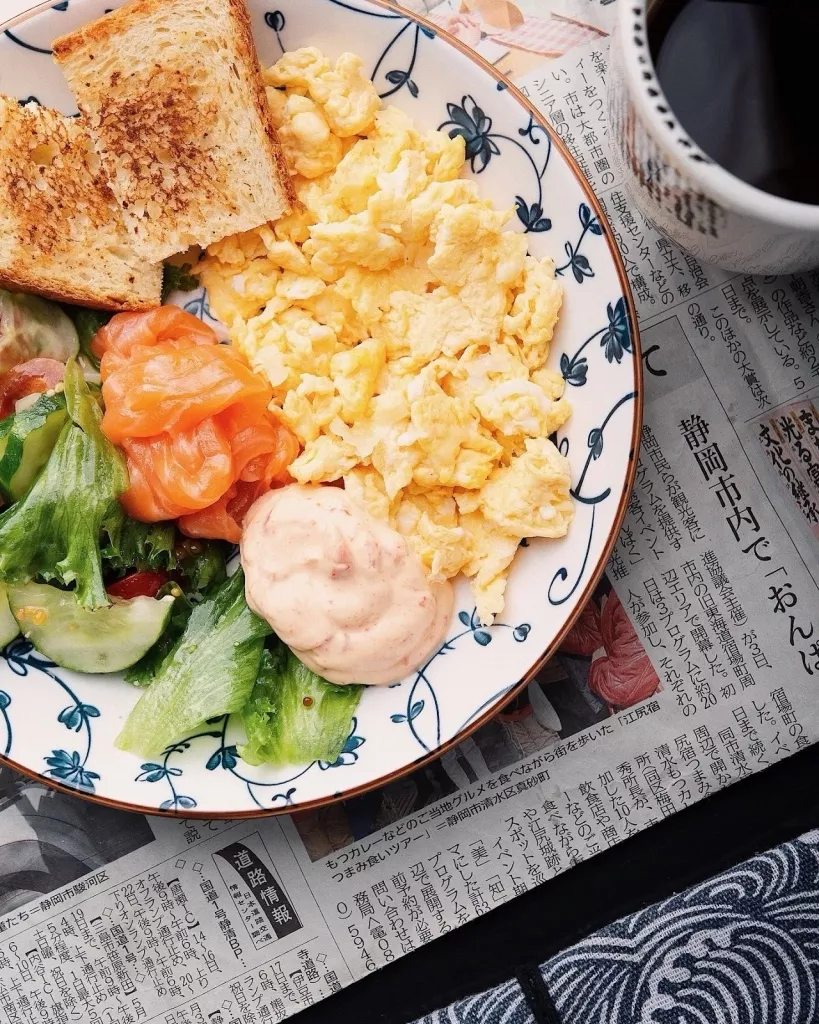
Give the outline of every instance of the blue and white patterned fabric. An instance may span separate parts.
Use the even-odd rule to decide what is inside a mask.
[[[518,980],[510,980],[497,987],[459,1001],[420,1019],[416,1024],[498,1024],[502,1021],[506,1024],[533,1024],[535,1019]]]
[[[619,921],[595,933],[542,964],[536,986],[524,977],[458,1002],[423,1019],[419,1024],[529,1024],[545,1020],[560,1024],[814,1024],[819,1021],[819,829],[747,861],[699,885]]]

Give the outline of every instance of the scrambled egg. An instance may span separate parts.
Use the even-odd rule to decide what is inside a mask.
[[[573,515],[568,462],[547,438],[570,416],[560,375],[544,368],[563,296],[551,260],[529,257],[525,235],[503,230],[512,215],[481,199],[474,183],[459,177],[465,158],[463,138],[436,131],[421,133],[400,109],[383,107],[357,56],[345,53],[333,64],[314,47],[287,53],[265,73],[268,100],[301,204],[281,221],[213,244],[200,268],[214,314],[227,326],[231,338],[274,387],[274,409],[304,445],[290,472],[299,483],[343,480],[346,489],[371,514],[390,523],[410,540],[432,579],[471,576],[479,617],[487,624],[503,609],[507,573],[522,538],[564,536]]]

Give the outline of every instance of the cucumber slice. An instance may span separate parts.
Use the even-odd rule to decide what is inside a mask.
[[[19,627],[11,611],[8,600],[6,584],[0,583],[0,649],[12,641],[20,632]]]
[[[147,597],[138,597],[126,601],[114,599],[110,606],[91,611],[79,606],[73,593],[47,585],[30,583],[25,585],[9,587],[8,595],[11,609],[20,629],[39,651],[62,667],[85,673],[103,673],[121,671],[138,661],[159,638],[168,623],[175,600],[169,595],[159,600]]]
[[[9,501],[16,501],[27,491],[45,464],[68,417],[65,396],[61,393],[43,394],[34,404],[1,422],[9,425],[0,430],[0,490]]]

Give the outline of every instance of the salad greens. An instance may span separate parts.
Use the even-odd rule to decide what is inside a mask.
[[[350,734],[352,717],[359,703],[363,687],[355,685],[338,686],[327,682],[310,670],[282,642],[276,641],[272,648],[265,650],[253,690],[240,716],[247,736],[247,742],[239,748],[239,755],[249,764],[292,764],[320,760],[332,763],[337,760]]]
[[[174,599],[173,609],[164,632],[150,649],[124,673],[126,681],[138,687],[148,686],[154,681],[165,658],[172,650],[184,632],[194,607],[188,595],[204,594],[226,580],[226,559],[229,546],[220,541],[183,540],[178,542],[175,525],[171,523],[153,524],[155,530],[170,528],[170,546],[158,541],[152,546],[148,545],[151,535],[147,525],[127,519],[123,533],[139,534],[141,527],[145,532],[146,544],[125,544],[122,555],[124,567],[177,570],[174,578],[184,580],[181,586],[175,582],[169,582],[158,592],[157,597],[171,595]],[[102,556],[108,557],[105,549]]]
[[[106,569],[113,571],[153,570],[177,570],[177,576],[184,580],[184,590],[189,593],[200,593],[226,578],[225,564],[229,546],[221,541],[180,538],[174,521],[144,523],[125,516],[119,521],[114,523],[101,552]]]
[[[258,673],[265,637],[271,632],[270,627],[250,610],[245,601],[243,572],[240,568],[236,573],[194,607],[183,634],[160,665],[154,682],[145,690],[129,716],[115,743],[118,748],[143,756],[156,756],[176,740],[211,718],[240,711],[249,697]]]
[[[229,546],[225,542],[208,540],[183,542],[179,549],[178,564],[180,574],[184,577],[188,592],[198,593],[206,591],[212,586],[222,583],[226,578],[226,569],[225,565],[229,550]]]
[[[161,304],[165,303],[170,293],[176,291],[189,292],[199,287],[199,279],[191,273],[191,263],[185,263],[180,266],[167,262],[163,266],[163,273],[161,297]]]
[[[137,687],[146,687],[154,682],[165,659],[175,646],[185,631],[194,607],[192,603],[179,589],[175,584],[169,584],[159,592],[158,597],[170,594],[174,599],[172,611],[164,631],[155,644],[137,661],[129,667],[125,673],[125,681]]]
[[[43,469],[26,495],[0,515],[0,578],[6,582],[20,584],[39,578],[68,586],[74,583],[77,602],[87,610],[109,605],[103,582],[99,537],[103,529],[111,536],[124,515],[117,499],[129,484],[124,457],[105,436],[100,427],[102,413],[74,359],[66,365],[65,382],[66,408],[69,416]]]
[[[177,562],[175,554],[176,538],[176,525],[172,522],[143,523],[126,516],[112,524],[108,534],[108,541],[102,549],[101,555],[109,569],[116,570],[151,569],[176,569]]]
[[[126,672],[126,680],[139,687],[152,687],[134,709],[116,745],[143,756],[153,756],[185,731],[195,728],[203,721],[227,713],[228,705],[239,712],[247,738],[238,753],[249,764],[282,765],[320,760],[333,763],[340,755],[349,736],[354,715],[364,687],[331,685],[310,670],[275,636],[250,673],[250,663],[212,665],[213,651],[230,642],[220,631],[222,623],[215,612],[216,598],[240,615],[242,605],[249,618],[248,626],[258,637],[270,632],[262,622],[258,634],[240,587],[228,602],[225,592],[241,574],[241,570],[202,604],[210,605],[201,629],[192,617],[202,613],[183,596],[177,596],[169,625],[155,645]],[[178,722],[180,707],[188,709],[192,701],[200,701],[200,707],[182,726]],[[219,674],[231,674],[234,687],[218,686]],[[205,697],[200,690],[212,685],[213,693]],[[153,722],[162,721],[158,736]]]
[[[4,374],[16,365],[38,357],[53,358],[62,362],[76,356],[79,349],[77,332],[71,320],[58,304],[31,295],[0,290],[0,374]]]
[[[238,752],[250,765],[336,761],[346,747],[363,686],[333,686],[308,669],[246,605],[242,568],[228,579],[225,566],[231,547],[222,542],[182,537],[175,522],[140,523],[125,514],[118,499],[129,486],[125,458],[103,433],[100,389],[86,381],[82,369],[99,365],[89,349],[92,339],[112,314],[0,291],[0,373],[41,354],[66,362],[64,388],[35,396],[0,422],[0,498],[13,503],[0,513],[0,648],[21,632],[58,665],[81,672],[102,673],[125,670],[126,681],[144,689],[115,742],[120,749],[153,757],[212,718],[230,714],[240,715],[247,739]],[[163,292],[191,290],[199,284],[189,265],[164,265]]]
[[[90,344],[96,334],[114,315],[110,312],[94,310],[85,307],[73,306],[64,306],[65,311],[73,322],[77,333],[80,353],[87,359],[94,368],[99,368],[99,361],[91,351]]]

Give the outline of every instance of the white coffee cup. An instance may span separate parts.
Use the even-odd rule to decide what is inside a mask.
[[[616,164],[631,199],[664,235],[700,260],[743,273],[776,274],[799,272],[819,266],[819,205],[802,204],[766,193],[745,182],[711,160],[684,130],[668,103],[657,78],[649,49],[645,19],[652,0],[620,0],[617,26],[613,34],[608,89],[609,136]]]

